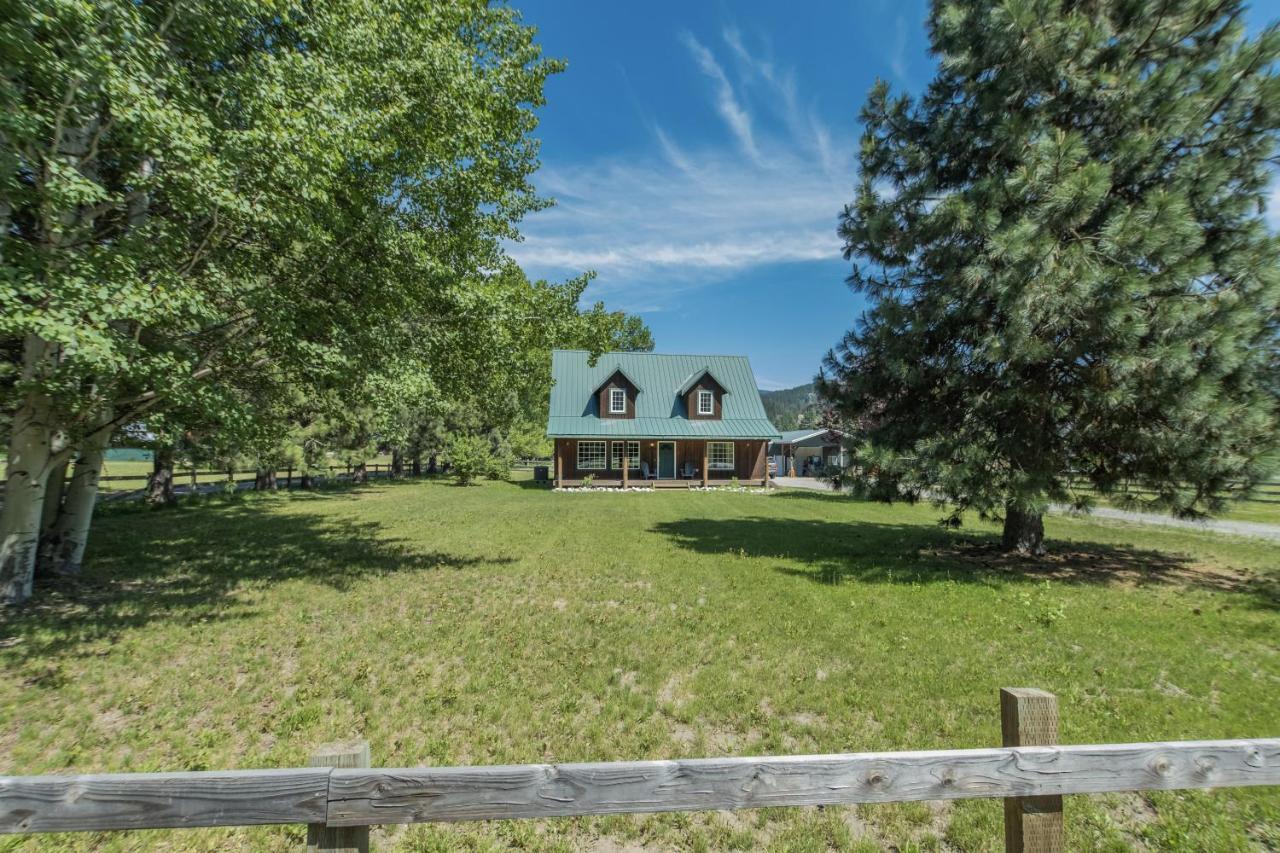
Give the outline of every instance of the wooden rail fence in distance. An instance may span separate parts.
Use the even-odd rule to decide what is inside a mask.
[[[560,817],[585,815],[1006,797],[1006,849],[1022,851],[1062,850],[1061,795],[1124,791],[1280,785],[1280,738],[1065,746],[1016,746],[1027,739],[1051,739],[1056,730],[1056,705],[1051,694],[1029,689],[1003,690],[1002,719],[1006,747],[985,749],[473,767],[368,768],[367,745],[318,753],[306,769],[75,776],[0,777],[0,834],[292,823],[312,823],[309,850],[365,849],[368,834],[345,835],[337,829],[396,823]]]

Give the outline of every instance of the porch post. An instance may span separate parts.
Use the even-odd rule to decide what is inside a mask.
[[[560,488],[562,484],[562,439],[556,439],[554,451],[555,479],[555,487]]]
[[[629,478],[629,467],[628,442],[624,439],[623,443],[622,466],[622,489],[628,488]]]
[[[708,486],[708,442],[704,440],[702,443],[702,464],[701,469],[702,485],[704,489]]]

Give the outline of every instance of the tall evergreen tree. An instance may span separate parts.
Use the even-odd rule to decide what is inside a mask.
[[[850,282],[873,306],[825,361],[820,386],[848,421],[865,425],[858,480],[865,493],[884,499],[929,497],[950,503],[955,523],[966,509],[1004,520],[1004,546],[1025,553],[1043,553],[1042,515],[1051,500],[1088,506],[1091,490],[1133,505],[1139,487],[1150,490],[1140,503],[1190,517],[1221,510],[1227,495],[1250,489],[1276,462],[1278,438],[1280,244],[1261,219],[1276,151],[1280,88],[1275,72],[1280,36],[1274,25],[1255,38],[1247,36],[1240,0],[937,0],[928,25],[939,70],[920,99],[893,94],[879,82],[864,107],[859,192],[840,218],[846,258],[857,258]]]

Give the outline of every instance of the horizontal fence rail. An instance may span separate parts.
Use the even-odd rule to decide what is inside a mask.
[[[177,828],[319,822],[327,820],[330,769],[324,768],[85,775],[70,776],[0,777],[0,833],[19,833]]]
[[[342,825],[578,816],[604,814],[894,802],[1280,784],[1280,739],[1264,741],[1219,741],[875,753],[831,755],[462,768],[335,770],[330,778],[329,824]]]
[[[525,818],[546,818],[604,814],[1087,794],[1121,791],[1280,785],[1280,738],[1263,739],[1005,748],[770,757],[391,769],[303,769],[68,776],[0,777],[0,833],[16,833],[324,822],[331,826]]]

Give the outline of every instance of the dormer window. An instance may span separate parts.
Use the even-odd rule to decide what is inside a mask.
[[[626,389],[614,388],[609,391],[609,414],[626,414]]]
[[[698,394],[697,407],[698,414],[703,415],[710,415],[714,414],[714,396],[712,391],[708,390],[699,390]]]

